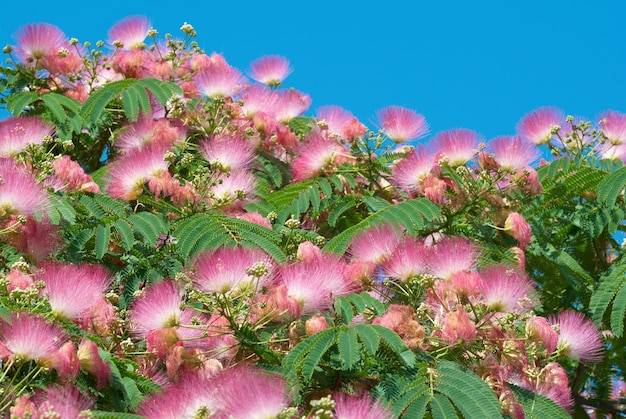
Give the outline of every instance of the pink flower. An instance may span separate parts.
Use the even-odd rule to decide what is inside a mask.
[[[93,407],[94,401],[91,397],[81,393],[77,388],[70,384],[63,386],[51,385],[44,390],[36,394],[35,399],[38,403],[38,418],[51,418],[86,419],[89,417],[87,413],[82,413]]]
[[[444,163],[454,167],[463,165],[472,159],[477,153],[478,144],[482,139],[477,133],[471,130],[460,128],[441,132],[436,135],[433,141],[433,145],[436,150],[436,158],[438,165]]]
[[[535,316],[528,319],[525,326],[526,334],[533,340],[541,342],[546,350],[548,356],[552,354],[556,350],[558,342],[558,334],[550,324],[546,318],[537,316]]]
[[[59,49],[68,47],[68,42],[64,33],[57,27],[51,24],[45,23],[37,23],[33,24],[29,24],[19,29],[15,35],[18,44],[15,51],[19,59],[26,64],[31,64],[47,57],[57,56]]]
[[[274,55],[270,55],[259,58],[250,64],[250,70],[248,74],[251,78],[259,82],[273,87],[277,87],[281,85],[283,80],[293,71],[288,60],[282,56]]]
[[[213,136],[210,140],[206,139],[202,140],[198,145],[198,150],[203,157],[211,164],[211,166],[224,172],[236,171],[246,169],[255,158],[255,150],[249,142],[242,138],[225,134]]]
[[[463,342],[470,342],[474,340],[476,336],[476,324],[469,318],[468,314],[463,308],[458,309],[460,310],[448,312],[443,319],[441,334],[442,340],[448,344],[453,345],[460,341]]]
[[[425,246],[422,242],[412,237],[406,237],[403,241],[398,244],[393,251],[389,259],[382,263],[383,273],[388,277],[396,279],[402,282],[406,282],[410,279],[419,276],[428,272],[428,260],[431,256],[429,250],[431,248]]]
[[[241,204],[245,201],[249,201],[254,195],[257,180],[253,174],[246,170],[239,170],[226,174],[221,174],[219,182],[211,186],[210,191],[210,201],[214,206],[224,207],[237,206],[237,204]]]
[[[311,336],[324,330],[328,329],[329,327],[328,323],[325,317],[320,315],[316,315],[306,320],[305,325],[305,332],[307,336]]]
[[[122,48],[126,50],[137,49],[143,49],[145,46],[144,42],[151,25],[150,21],[145,16],[130,16],[119,21],[108,30],[109,42],[112,45],[119,41],[122,45]]]
[[[22,116],[20,117],[10,117],[0,122],[0,157],[11,157],[25,149],[30,144],[42,144],[45,138],[51,136],[54,131],[54,126],[37,116]]]
[[[7,285],[7,291],[10,292],[16,289],[23,290],[30,288],[35,288],[35,284],[34,280],[32,276],[21,271],[17,269],[11,269],[5,278],[10,282]]]
[[[98,301],[112,282],[112,276],[102,265],[90,265],[86,264],[76,265],[49,262],[40,264],[40,271],[37,276],[46,284],[41,293],[49,300],[53,314],[59,318],[77,320]]]
[[[137,198],[142,194],[145,183],[168,169],[169,163],[164,159],[165,151],[162,147],[152,145],[144,148],[132,150],[112,162],[108,171],[108,185],[106,191],[114,197],[126,200],[133,200]]]
[[[76,191],[99,193],[101,188],[93,181],[92,177],[86,174],[78,162],[72,161],[69,155],[63,155],[53,161],[52,166],[54,170],[54,175],[47,179],[47,183],[51,183],[55,190]]]
[[[426,335],[425,329],[418,321],[415,310],[410,306],[395,304],[391,304],[386,312],[381,316],[374,319],[371,324],[377,324],[388,328],[396,332],[407,346],[410,348],[420,347],[423,343]]]
[[[602,114],[598,118],[599,120],[598,125],[600,126],[603,133],[608,139],[611,144],[616,145],[620,145],[626,143],[626,114],[609,110]]]
[[[348,395],[344,393],[337,392],[333,394],[333,399],[336,403],[335,412],[335,417],[338,419],[390,419],[394,417],[392,413],[386,408],[381,405],[378,401],[374,401],[366,394],[360,396],[356,395]]]
[[[241,98],[243,101],[242,109],[246,115],[246,116],[251,117],[258,112],[262,112],[266,115],[274,116],[279,102],[280,98],[277,92],[268,88],[264,85],[258,84],[254,84],[244,87],[240,94]]]
[[[39,222],[32,216],[28,216],[24,225],[18,220],[16,215],[11,215],[2,227],[5,228],[10,225],[15,226],[9,231],[4,234],[3,240],[10,244],[33,261],[40,261],[45,259],[62,248],[62,240],[60,234],[60,227],[51,223],[49,218],[46,214]]]
[[[201,70],[196,77],[196,83],[200,93],[213,99],[222,99],[236,95],[246,83],[246,79],[242,76],[241,72],[224,62],[224,64],[212,65]]]
[[[524,116],[517,124],[517,131],[522,138],[535,144],[540,145],[549,143],[553,137],[552,133],[554,129],[563,127],[565,122],[563,112],[557,108],[553,107],[540,107]]]
[[[57,326],[48,322],[44,319],[33,314],[22,312],[11,312],[10,321],[0,320],[0,344],[2,345],[12,353],[12,357],[22,361],[29,361],[33,360],[42,365],[50,367],[58,363],[60,347],[68,340],[65,333]]]
[[[479,290],[482,294],[482,302],[490,309],[496,312],[503,312],[522,313],[527,312],[533,308],[535,288],[533,284],[527,276],[525,272],[509,268],[502,265],[494,265],[487,268],[480,273],[483,279],[481,290]]]
[[[420,145],[417,148],[413,149],[395,165],[391,167],[393,178],[393,182],[403,190],[410,193],[416,191],[419,185],[431,171],[433,167],[433,157],[430,152],[426,152],[425,148]]]
[[[349,254],[352,261],[367,261],[380,264],[389,259],[401,240],[401,236],[397,229],[387,224],[382,224],[360,232],[353,238],[348,250],[346,254]]]
[[[39,214],[49,206],[48,196],[42,186],[38,184],[25,167],[16,163],[12,159],[0,158],[0,219],[7,214],[11,214],[29,216],[33,216]]]
[[[303,114],[309,107],[311,103],[311,99],[309,95],[303,93],[293,89],[283,89],[277,93],[278,101],[274,109],[275,119],[282,123],[287,123],[296,117]]]
[[[429,131],[429,127],[423,115],[419,114],[412,110],[398,106],[389,106],[377,112],[378,120],[384,134],[396,143],[400,143],[420,138],[426,135]]]
[[[436,277],[444,279],[450,279],[456,273],[463,271],[469,271],[475,268],[480,250],[476,244],[468,239],[461,237],[447,237],[431,245],[431,255],[429,259],[429,270]]]
[[[603,357],[602,352],[604,347],[602,335],[591,320],[586,319],[582,313],[571,310],[567,310],[555,316],[551,316],[547,319],[552,325],[557,327],[557,331],[559,335],[557,349],[564,355],[574,360],[578,360],[584,363],[600,361]]]
[[[317,131],[312,131],[298,149],[297,155],[291,163],[291,167],[293,180],[296,182],[322,175],[327,168],[331,167],[334,159],[336,155],[346,151],[338,145],[336,141],[328,138],[322,133]]]
[[[193,263],[193,271],[191,276],[195,285],[202,291],[208,293],[237,294],[251,289],[255,290],[263,287],[272,278],[268,273],[272,268],[271,258],[264,252],[258,248],[252,249],[240,247],[222,248],[211,251],[204,251],[197,255]],[[260,263],[265,271],[258,275],[251,275],[250,270],[256,268]]]
[[[348,111],[338,106],[328,105],[318,109],[316,113],[318,119],[325,122],[329,133],[337,137],[342,137],[348,139],[353,139],[363,137],[367,132],[367,128],[361,123]]]
[[[148,333],[155,330],[167,328],[179,325],[182,311],[180,308],[182,301],[182,294],[178,287],[178,285],[170,280],[164,280],[149,286],[143,295],[136,299],[130,307],[130,327],[133,333],[139,336],[145,337]]]
[[[83,338],[78,348],[77,355],[80,362],[81,368],[95,376],[97,381],[96,388],[101,389],[105,386],[111,377],[111,372],[109,364],[102,359],[99,354],[97,345],[89,339]]]
[[[519,136],[500,136],[490,141],[489,145],[493,151],[495,160],[501,168],[510,172],[516,172],[532,164],[538,158],[540,154],[534,143],[522,140]]]
[[[343,275],[345,265],[343,261],[334,255],[327,254],[324,258],[316,263],[309,263],[300,261],[280,268],[278,276],[278,283],[285,286],[287,296],[296,300],[300,306],[301,314],[311,314],[329,307],[334,298],[350,293],[353,286]]]
[[[504,225],[505,231],[518,241],[519,246],[522,250],[528,245],[530,241],[532,236],[532,232],[531,227],[528,223],[523,216],[516,212],[511,212],[507,217]]]

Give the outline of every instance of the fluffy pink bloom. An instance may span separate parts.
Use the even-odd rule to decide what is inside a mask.
[[[420,241],[412,237],[406,237],[403,241],[396,246],[389,259],[382,263],[383,273],[388,277],[396,279],[402,282],[405,282],[412,278],[428,272],[428,260],[430,256],[429,247],[427,247]]]
[[[442,161],[453,167],[464,165],[474,157],[477,153],[477,148],[479,143],[482,139],[479,134],[471,130],[461,128],[441,132],[436,135],[433,141],[433,145],[436,150],[436,160],[441,165]]]
[[[144,148],[131,150],[126,154],[119,157],[111,163],[108,173],[108,181],[107,192],[116,198],[120,198],[126,200],[133,200],[140,196],[143,191],[144,184],[168,169],[168,162],[164,160],[165,150],[161,147],[153,145]]]
[[[482,294],[482,302],[492,310],[496,312],[503,312],[522,313],[527,312],[533,308],[535,288],[533,284],[524,272],[501,265],[494,265],[487,268],[480,273],[483,279],[481,290],[479,290]]]
[[[323,260],[324,254],[320,248],[309,241],[305,241],[299,244],[297,252],[297,259],[307,263],[316,263]]]
[[[7,291],[10,292],[16,289],[25,290],[31,287],[35,288],[35,283],[32,276],[17,269],[11,269],[5,278],[10,282],[7,285]]]
[[[564,355],[574,360],[579,360],[584,363],[591,362],[596,362],[602,359],[602,354],[604,346],[602,335],[598,330],[591,320],[586,319],[582,313],[571,310],[567,310],[555,316],[551,316],[547,319],[552,325],[556,326],[559,335],[557,349]]]
[[[386,312],[381,316],[374,319],[371,324],[377,324],[388,328],[396,332],[405,344],[410,348],[420,347],[423,343],[426,335],[425,328],[419,322],[415,310],[410,306],[395,304],[391,304]]]
[[[246,170],[237,170],[220,176],[220,182],[211,186],[210,191],[210,201],[217,206],[228,206],[250,200],[254,195],[254,190],[256,186],[256,178],[252,173]]]
[[[90,397],[80,392],[77,388],[70,384],[63,386],[53,385],[36,394],[35,399],[38,405],[37,414],[37,418],[56,418],[81,419],[86,419],[91,416],[86,411],[93,406],[94,400]]]
[[[431,255],[429,259],[429,268],[431,273],[438,278],[449,279],[457,272],[474,270],[480,250],[477,245],[473,242],[462,237],[446,237],[431,246]]]
[[[333,399],[336,403],[335,412],[335,418],[340,419],[390,419],[394,417],[391,412],[377,401],[373,401],[369,395],[365,394],[360,396],[356,395],[348,395],[344,393],[333,393]]]
[[[36,276],[46,284],[41,294],[48,299],[54,315],[60,318],[75,320],[80,318],[84,312],[90,309],[104,293],[112,281],[112,275],[102,265],[90,265],[86,264],[76,265],[48,262],[40,264],[40,271]]]
[[[274,109],[274,114],[277,120],[282,123],[287,123],[297,116],[302,115],[309,107],[311,103],[311,99],[309,95],[303,93],[293,89],[284,89],[277,92],[278,102]]]
[[[338,106],[333,105],[329,105],[320,108],[316,111],[316,115],[319,120],[325,122],[329,133],[337,137],[342,137],[348,139],[360,138],[367,133],[367,128],[361,123],[348,111]]]
[[[250,70],[248,74],[251,78],[266,85],[276,87],[281,85],[283,80],[293,71],[288,60],[282,56],[274,55],[270,55],[259,58],[250,64]]]
[[[233,248],[222,248],[212,251],[204,251],[197,255],[193,263],[191,276],[194,283],[201,291],[209,293],[238,293],[250,289],[258,289],[264,286],[272,277],[268,274],[272,267],[271,258],[264,252],[258,248],[252,249],[241,247]],[[267,272],[259,277],[253,276],[248,271],[257,264],[262,264]]]
[[[246,115],[246,116],[251,117],[260,111],[267,115],[274,115],[276,106],[278,105],[280,99],[277,92],[268,88],[264,85],[258,84],[254,84],[244,87],[240,94],[241,98],[243,101],[242,109]]]
[[[518,136],[500,136],[490,141],[488,146],[493,150],[495,160],[499,165],[503,169],[511,172],[515,172],[525,167],[530,165],[538,158],[540,154],[534,143],[522,139]]]
[[[132,149],[141,148],[151,144],[155,144],[164,147],[169,147],[174,144],[180,143],[185,140],[187,129],[177,121],[166,119],[160,119],[156,120],[149,114],[141,114],[137,121],[128,124],[123,131],[115,141],[115,147],[125,152]]]
[[[19,29],[14,36],[18,44],[15,51],[19,59],[25,63],[34,63],[46,57],[56,56],[61,48],[68,48],[68,42],[64,33],[57,27],[51,24],[45,23],[37,23],[33,24],[29,24]]]
[[[65,333],[57,326],[48,322],[44,319],[33,314],[22,312],[12,312],[10,321],[0,319],[0,344],[10,351],[12,357],[25,361],[29,361],[34,360],[43,365],[49,367],[58,364],[59,352],[60,348],[67,340]]]
[[[224,62],[224,64],[212,65],[201,70],[196,77],[196,83],[200,93],[213,99],[222,99],[236,95],[246,83],[246,79],[242,75],[240,71]]]
[[[15,215],[11,215],[1,228],[5,228],[12,226],[11,230],[3,235],[3,241],[10,244],[33,261],[38,261],[43,260],[62,248],[62,239],[60,235],[60,227],[51,223],[47,215],[43,216],[39,222],[33,216],[28,216],[25,224],[22,224]]]
[[[305,325],[305,332],[307,336],[311,336],[329,328],[329,325],[325,317],[320,315],[316,315],[306,320]]]
[[[109,43],[113,45],[116,41],[122,43],[123,47],[122,48],[127,50],[136,49],[143,49],[145,45],[144,41],[151,26],[150,20],[143,16],[130,16],[119,21],[110,28],[108,32],[109,39]]]
[[[425,148],[420,145],[412,150],[394,166],[392,168],[393,182],[406,192],[415,192],[419,185],[431,171],[433,167],[433,157],[430,152],[426,152]]]
[[[429,127],[423,115],[419,114],[412,110],[398,106],[389,106],[377,112],[378,120],[384,134],[396,143],[400,143],[420,138],[426,135],[429,131]]]
[[[556,350],[558,341],[558,334],[550,324],[546,318],[538,316],[530,317],[526,322],[525,329],[527,335],[533,340],[541,342],[546,350],[547,354],[550,355]]]
[[[54,175],[47,179],[46,183],[51,184],[55,190],[91,192],[97,193],[101,192],[99,186],[93,181],[92,177],[86,174],[78,162],[72,160],[69,155],[63,155],[53,161],[52,166],[54,171]]]
[[[442,340],[448,344],[453,345],[460,341],[465,342],[470,342],[474,340],[476,336],[476,325],[469,317],[467,312],[462,309],[458,309],[460,310],[448,312],[443,319],[441,334]]]
[[[604,134],[612,145],[620,145],[626,143],[626,114],[609,110],[602,114],[598,118],[598,124]]]
[[[321,175],[326,169],[331,167],[336,155],[346,151],[334,141],[328,138],[320,132],[314,131],[308,135],[303,143],[298,148],[297,155],[291,163],[292,176],[294,181],[297,182]]]
[[[316,263],[298,262],[281,267],[278,276],[279,284],[285,285],[287,296],[296,300],[300,307],[300,314],[311,314],[328,308],[331,303],[336,297],[347,294],[352,291],[353,286],[343,275],[345,265],[343,261],[334,255],[325,255],[324,259]]]
[[[352,240],[347,252],[350,256],[352,261],[368,261],[378,264],[382,263],[390,258],[393,252],[401,240],[401,236],[397,229],[387,224],[382,224],[361,232],[359,232]]]
[[[532,231],[530,226],[523,216],[516,212],[510,212],[506,219],[504,227],[506,232],[518,241],[519,247],[523,250],[529,243],[531,239],[532,235]]]
[[[155,330],[167,328],[179,325],[182,311],[180,307],[182,300],[182,294],[178,287],[178,285],[170,280],[164,280],[149,286],[143,295],[137,298],[130,307],[130,328],[137,336],[145,336],[150,332]]]
[[[23,116],[19,117],[10,117],[4,120],[0,121],[0,157],[11,157],[25,149],[30,144],[42,144],[45,137],[53,135],[54,130],[54,126],[37,116]]]
[[[48,207],[49,203],[47,194],[41,185],[37,183],[33,177],[24,166],[16,164],[12,159],[0,158],[0,218],[8,214],[22,215],[27,216],[33,216],[40,213]]]
[[[198,145],[198,150],[203,157],[214,167],[224,172],[236,171],[248,168],[254,159],[255,155],[255,149],[250,143],[243,138],[225,134],[213,136],[211,139],[204,139]]]
[[[553,136],[552,131],[557,127],[563,127],[565,121],[563,113],[560,109],[553,107],[540,107],[524,116],[517,124],[517,131],[522,138],[535,144],[540,145],[549,143]]]
[[[289,394],[287,384],[282,377],[259,370],[252,367],[245,366],[226,369],[215,377],[215,387],[219,389],[219,396],[221,400],[221,408],[215,417],[219,419],[242,418],[272,418],[277,416],[284,408],[288,407],[292,398]]]

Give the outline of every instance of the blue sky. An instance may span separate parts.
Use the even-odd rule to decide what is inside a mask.
[[[405,106],[423,114],[431,126],[431,134],[453,128],[471,128],[488,138],[515,133],[515,123],[526,113],[543,105],[557,106],[572,115],[590,118],[608,109],[626,112],[626,0],[570,1],[527,0],[523,1],[362,1],[322,0],[311,2],[279,1],[186,1],[110,0],[103,2],[31,0],[4,2],[0,27],[0,45],[15,43],[13,34],[23,24],[45,21],[59,26],[68,36],[84,41],[106,40],[108,28],[124,17],[137,14],[147,16],[160,33],[180,34],[179,28],[185,22],[192,24],[198,33],[197,42],[208,53],[215,51],[223,54],[229,63],[244,72],[252,60],[267,54],[279,54],[289,58],[295,71],[284,84],[309,94],[313,100],[309,115],[320,106],[333,104],[344,107],[373,129],[376,111],[389,105]]]

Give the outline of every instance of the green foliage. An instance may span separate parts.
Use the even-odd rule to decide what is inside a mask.
[[[562,408],[553,401],[546,397],[521,388],[511,384],[509,384],[510,387],[517,400],[523,408],[525,417],[531,419],[544,419],[542,418],[566,419],[571,416]]]
[[[599,286],[591,298],[589,307],[596,324],[602,324],[604,316],[612,302],[613,304],[610,317],[611,330],[619,337],[623,336],[624,328],[624,319],[626,315],[626,262],[622,258],[613,265],[599,280]]]

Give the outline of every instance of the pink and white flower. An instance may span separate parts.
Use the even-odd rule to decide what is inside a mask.
[[[522,169],[527,166],[531,165],[538,158],[540,154],[534,143],[523,140],[518,136],[500,136],[490,141],[489,144],[494,153],[494,159],[502,169],[511,172],[515,172]]]
[[[377,112],[378,121],[383,132],[386,136],[396,143],[400,143],[421,138],[429,132],[429,127],[423,115],[417,113],[413,110],[398,106],[389,106]]]
[[[260,58],[254,61],[250,65],[250,70],[247,74],[254,80],[272,87],[279,87],[282,83],[293,70],[290,65],[289,61],[284,57],[277,55],[269,55]]]
[[[553,132],[563,127],[565,123],[563,112],[559,109],[554,107],[541,107],[525,115],[517,124],[517,131],[522,138],[535,144],[540,145],[549,143],[553,137]]]
[[[109,29],[108,33],[109,39],[109,43],[113,45],[119,42],[124,50],[141,49],[145,47],[144,41],[151,26],[150,20],[143,16],[130,16],[119,21]]]
[[[616,145],[621,145],[626,143],[626,114],[610,110],[605,112],[598,117],[598,124],[601,128],[603,134],[604,134],[611,144]]]
[[[438,164],[446,164],[453,167],[462,166],[472,159],[477,153],[477,148],[482,139],[480,135],[470,129],[454,129],[438,133],[433,140],[433,146],[436,151],[436,159]]]
[[[394,417],[391,412],[377,401],[372,400],[369,395],[348,395],[344,393],[333,393],[333,399],[335,402],[335,418],[340,419],[390,419]]]
[[[574,360],[578,360],[584,363],[601,361],[603,354],[602,354],[604,347],[602,335],[598,330],[591,320],[586,319],[582,313],[571,310],[567,310],[556,315],[551,316],[547,319],[553,326],[557,327],[558,336],[558,342],[557,349],[564,355]]]
[[[42,144],[45,138],[51,136],[54,131],[54,126],[37,116],[23,116],[19,117],[10,117],[4,120],[0,121],[0,157],[11,157],[25,149],[30,144]]]

